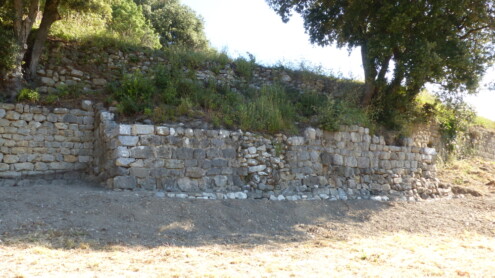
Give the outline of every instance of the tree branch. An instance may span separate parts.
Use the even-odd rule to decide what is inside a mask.
[[[485,26],[481,26],[477,28],[472,29],[468,31],[463,35],[458,38],[462,39],[465,39],[471,34],[475,32],[477,32],[490,27],[490,25],[483,25]]]

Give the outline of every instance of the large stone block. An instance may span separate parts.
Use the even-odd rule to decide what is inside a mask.
[[[133,176],[118,176],[113,178],[113,187],[117,189],[132,189],[136,188],[137,184],[136,178]]]
[[[132,135],[149,135],[154,134],[154,126],[152,125],[146,125],[134,124],[136,125],[132,125],[132,131],[131,129]]]
[[[185,174],[187,177],[194,178],[200,178],[205,176],[206,172],[206,171],[200,168],[196,167],[188,167],[190,168],[186,168],[186,170]]]
[[[154,153],[152,148],[148,146],[138,146],[130,149],[130,157],[135,158],[152,158],[154,157]]]
[[[118,143],[119,141],[120,145],[127,146],[136,146],[139,140],[139,137],[137,136],[118,136]]]
[[[18,163],[14,164],[14,169],[17,171],[32,171],[34,169],[34,165],[35,164],[26,162],[24,163]]]
[[[169,159],[170,160],[165,160],[165,167],[169,169],[180,169],[184,168],[184,162],[183,160]]]
[[[8,164],[15,163],[19,162],[19,156],[17,155],[5,155],[3,159],[4,164],[5,163],[10,163]]]

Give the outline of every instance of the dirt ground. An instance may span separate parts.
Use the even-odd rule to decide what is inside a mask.
[[[283,202],[254,200],[190,200],[161,198],[150,192],[110,191],[80,181],[0,187],[0,277],[171,277],[301,277],[344,276],[395,277],[440,276],[495,277],[495,196],[489,189],[482,196],[407,203],[385,203],[365,200],[353,201],[313,201]]]

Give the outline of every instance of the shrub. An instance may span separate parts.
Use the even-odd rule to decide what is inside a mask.
[[[251,80],[253,76],[254,71],[256,68],[256,60],[254,56],[250,53],[248,53],[249,60],[243,57],[239,57],[234,61],[235,71],[239,76],[243,77],[247,80]]]
[[[0,76],[3,76],[11,70],[15,68],[15,56],[14,54],[18,51],[18,47],[14,39],[13,32],[9,29],[5,28],[0,24]]]
[[[367,127],[371,127],[371,121],[368,117],[366,111],[359,107],[348,101],[342,100],[337,100],[330,96],[329,95],[323,105],[317,108],[318,120],[320,127],[325,130],[331,131],[335,131],[339,129],[341,125],[357,125]]]
[[[279,86],[264,86],[255,96],[255,97],[246,103],[240,104],[239,109],[239,117],[240,127],[244,129],[251,130],[269,132],[271,133],[283,131],[292,131],[296,128],[294,126],[295,112],[293,106],[288,100],[285,90]]]
[[[137,73],[125,75],[120,83],[110,85],[110,90],[113,96],[119,103],[117,107],[120,112],[126,115],[131,115],[144,112],[144,108],[149,108],[153,106],[153,98],[155,91],[155,87],[152,80],[140,73],[136,72]]]
[[[26,88],[25,88],[21,90],[17,97],[17,101],[22,102],[26,102],[35,103],[39,101],[40,97],[39,93],[37,91]]]

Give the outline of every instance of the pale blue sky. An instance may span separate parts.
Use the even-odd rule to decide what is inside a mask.
[[[283,23],[278,15],[268,7],[264,0],[182,0],[182,2],[190,7],[204,18],[206,35],[213,47],[219,50],[225,50],[233,57],[244,55],[248,52],[253,54],[259,64],[272,65],[279,63],[298,65],[301,61],[314,66],[319,66],[328,71],[357,79],[363,79],[362,65],[359,50],[355,49],[350,54],[347,49],[338,49],[334,47],[318,47],[310,44],[308,35],[304,31],[302,18],[295,16],[287,24]],[[482,116],[495,120],[495,92],[485,91],[476,96],[467,98],[468,102],[474,106],[478,113]],[[495,74],[493,70],[485,77],[485,81],[493,81]]]

